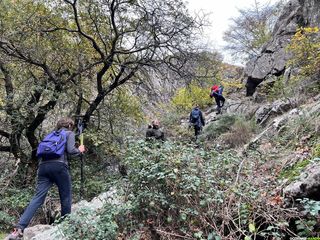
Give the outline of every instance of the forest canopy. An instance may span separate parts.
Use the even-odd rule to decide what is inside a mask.
[[[204,21],[200,17],[194,18],[189,15],[183,1],[156,1],[146,0],[142,1],[108,0],[101,1],[95,0],[78,1],[74,0],[41,1],[21,0],[14,1],[5,0],[0,2],[0,71],[1,87],[0,112],[1,118],[0,137],[0,151],[9,152],[26,163],[36,164],[35,153],[41,134],[43,123],[52,125],[57,115],[82,115],[85,126],[89,124],[105,100],[110,99],[117,89],[127,83],[138,79],[144,81],[149,70],[157,71],[164,68],[177,74],[185,74],[184,65],[189,59],[190,55],[195,53],[199,50],[195,43]]]

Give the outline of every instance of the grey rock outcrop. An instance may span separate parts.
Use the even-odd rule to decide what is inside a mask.
[[[57,226],[45,225],[35,225],[37,226],[30,227],[26,229],[25,228],[23,240],[31,240],[44,239],[48,240],[52,239],[59,240],[64,240],[65,238],[59,230]]]
[[[269,118],[273,116],[277,116],[287,112],[291,109],[296,107],[297,105],[297,103],[295,99],[290,99],[282,100],[284,99],[280,99],[275,101],[271,104],[268,104],[264,105],[257,109],[256,113],[255,114],[256,122],[260,124],[263,124],[268,121]]]
[[[272,40],[265,45],[262,49],[260,55],[248,62],[244,70],[245,80],[247,91],[247,96],[253,95],[257,86],[271,75],[278,76],[283,75],[286,69],[286,64],[291,54],[285,49],[292,37],[296,32],[297,28],[307,26],[320,26],[320,1],[314,0],[290,0],[284,8],[274,27]]]
[[[113,205],[117,205],[121,204],[122,199],[118,195],[116,189],[110,189],[109,191],[101,194],[97,197],[93,198],[90,202],[83,200],[73,205],[72,206],[72,214],[76,214],[84,208],[92,210],[93,213],[100,210],[106,202],[107,203]],[[36,225],[25,229],[24,234],[24,240],[63,240],[67,239],[59,228],[59,225],[51,226],[53,225]]]
[[[314,163],[307,167],[300,175],[298,180],[293,182],[287,186],[284,190],[284,195],[288,198],[294,198],[292,199],[302,198],[306,197],[307,198],[319,200],[319,196],[318,195],[320,188],[320,164],[318,163]]]

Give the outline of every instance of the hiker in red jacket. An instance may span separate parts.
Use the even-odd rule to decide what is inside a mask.
[[[225,100],[225,99],[222,95],[223,90],[223,86],[222,85],[218,86],[219,85],[213,85],[211,89],[210,97],[212,98],[213,96],[215,99],[215,100],[217,107],[217,114],[221,113],[221,108],[223,107]]]

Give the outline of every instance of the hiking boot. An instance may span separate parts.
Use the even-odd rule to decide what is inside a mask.
[[[13,232],[6,237],[5,240],[22,240],[23,238],[23,234],[22,229],[16,228],[15,228]]]

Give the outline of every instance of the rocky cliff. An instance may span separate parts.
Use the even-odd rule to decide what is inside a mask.
[[[283,10],[274,27],[272,40],[265,45],[262,49],[260,55],[248,62],[244,70],[246,87],[247,91],[247,96],[251,96],[254,92],[256,87],[263,81],[268,79],[271,76],[279,76],[285,73],[287,60],[290,58],[290,53],[286,51],[286,47],[299,27],[313,26],[311,27],[320,26],[320,1],[316,0],[291,0],[286,5]]]

